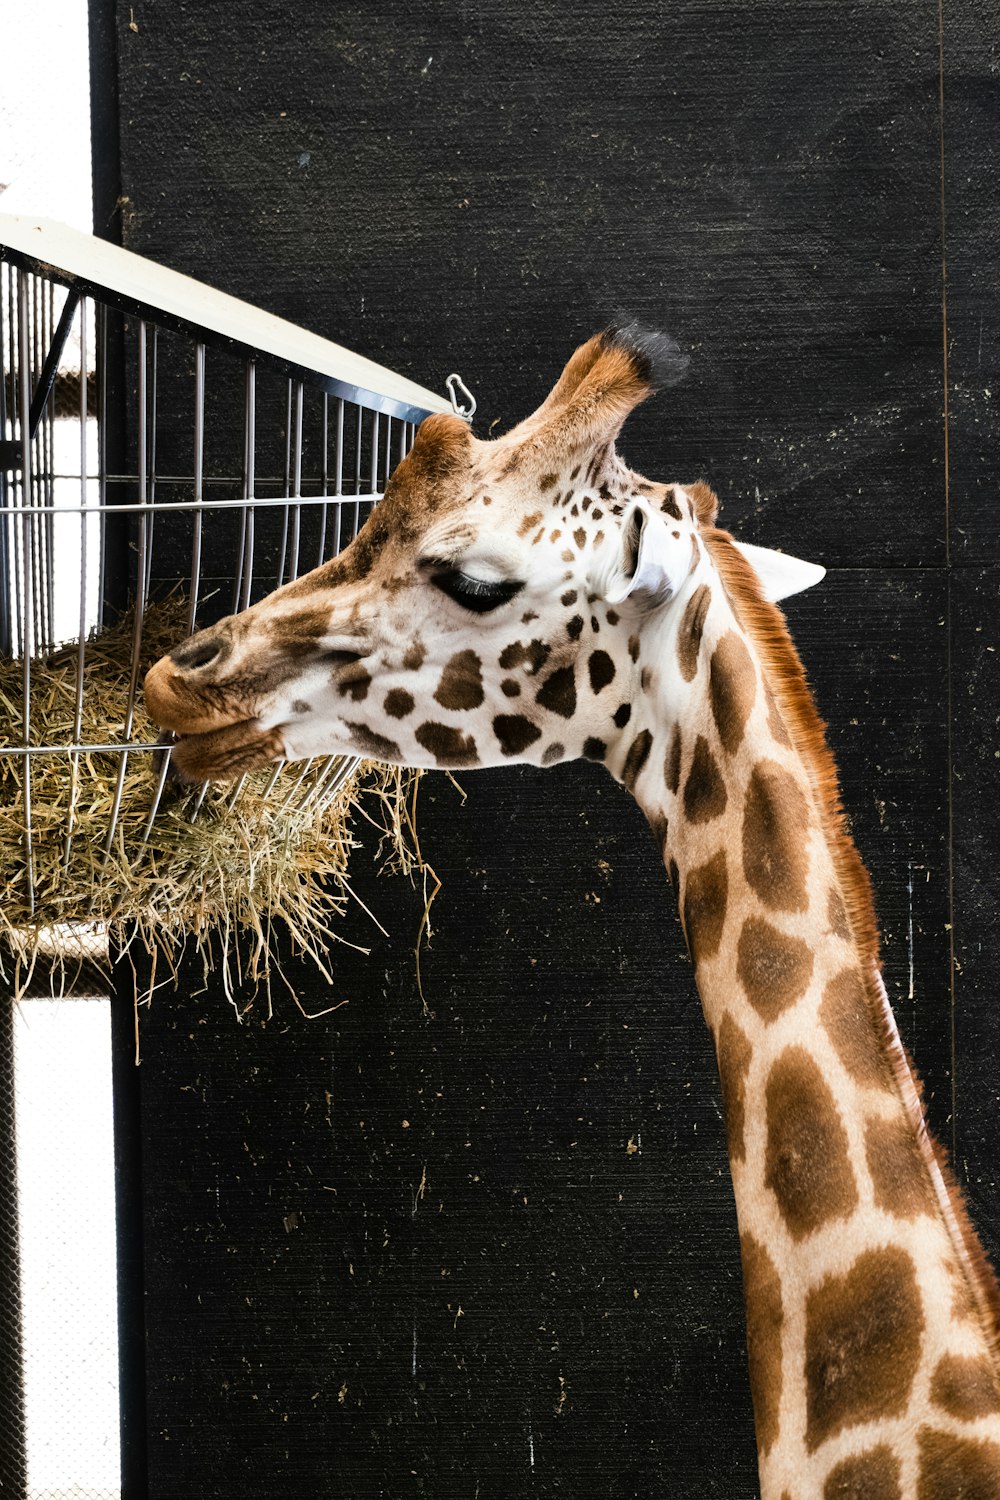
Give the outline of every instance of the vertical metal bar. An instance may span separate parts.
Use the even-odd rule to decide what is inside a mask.
[[[87,298],[80,301],[80,379],[79,388],[80,458],[80,571],[77,651],[73,743],[81,743],[87,624],[86,604],[88,560],[87,469],[87,410],[88,406],[87,347]],[[73,752],[70,757],[70,790],[63,864],[64,872],[69,868],[79,784],[79,752]]]
[[[201,785],[197,799],[193,807],[188,820],[189,823],[194,823],[203,804],[210,785],[210,781],[205,781]]]
[[[248,774],[244,773],[238,779],[231,794],[227,800],[226,805],[226,811],[229,812],[233,811],[245,787],[248,780]]]
[[[297,497],[301,496],[303,419],[303,383],[297,381],[295,399],[295,421],[293,483],[293,494]],[[292,509],[291,555],[289,573],[290,581],[298,576],[300,539],[301,511],[300,504],[295,504]]]
[[[344,449],[344,413],[345,403],[343,398],[337,399],[336,437],[335,488],[334,492],[337,499],[337,513],[335,545],[334,552],[338,554],[342,547],[343,477]]]
[[[250,605],[253,580],[255,537],[255,509],[253,503],[255,496],[255,445],[256,369],[254,361],[248,361],[246,366],[245,385],[244,474],[244,496],[250,503],[244,511],[242,561],[242,580],[237,608],[242,611]]]
[[[321,493],[324,498],[329,494],[329,457],[328,452],[329,430],[328,412],[329,398],[328,393],[324,392],[322,398],[321,441]],[[328,506],[325,502],[321,508],[319,537],[316,566],[320,566],[324,562],[328,514]]]
[[[149,398],[149,422],[150,426],[148,443],[149,463],[149,474],[148,487],[150,511],[148,517],[147,560],[146,574],[144,582],[144,595],[148,597],[151,581],[153,549],[153,533],[155,521],[155,513],[153,509],[155,502],[156,473],[157,401],[158,350],[159,330],[155,323],[152,327],[152,371]]]
[[[203,496],[204,420],[206,351],[204,343],[199,342],[196,346],[195,371],[194,475],[194,499],[200,506]],[[188,633],[194,633],[200,585],[203,530],[203,511],[199,508],[194,511],[190,587],[187,625]]]
[[[277,763],[263,791],[262,796],[265,801],[269,798],[270,794],[287,763],[282,760]]]
[[[105,568],[107,537],[107,486],[108,452],[107,428],[108,422],[108,309],[102,302],[97,309],[97,433],[99,537],[98,591],[97,604],[97,622],[99,629],[104,624]]]
[[[34,510],[28,535],[32,556],[32,592],[30,602],[33,615],[33,649],[38,650],[45,639],[41,593],[44,581],[40,564],[42,519],[38,510],[40,499],[40,454],[41,444],[38,432],[30,436],[30,414],[29,410],[29,439],[32,451],[32,464],[31,483],[26,486],[27,502]],[[42,334],[41,297],[41,279],[34,273],[31,277],[32,296],[28,310],[28,322],[30,337],[30,380],[33,385],[36,370],[40,369],[42,357],[39,346]]]
[[[18,341],[19,429],[21,445],[22,494],[29,505],[31,491],[30,372],[28,290],[26,273],[18,269]],[[23,517],[25,531],[23,553],[23,593],[25,605],[22,633],[23,666],[22,671],[22,745],[27,748],[30,744],[31,657],[33,649],[32,617],[33,579],[33,551],[30,534],[30,517]],[[35,903],[34,888],[35,884],[31,792],[31,755],[25,755],[23,777],[24,837],[25,871],[30,914],[34,915]]]
[[[235,613],[239,606],[238,601],[241,594],[246,546],[246,523],[248,507],[244,506],[240,512],[236,559],[232,571],[232,589],[230,599],[230,613]],[[240,484],[242,497],[246,499],[247,465],[247,422],[246,399],[246,372],[244,366],[244,420],[243,443],[240,471]]]
[[[23,652],[24,624],[26,605],[22,598],[22,528],[12,515],[10,521],[11,553],[11,569],[13,580],[13,613],[12,648],[15,654]],[[15,310],[15,275],[13,266],[7,266],[9,366],[12,382],[19,367],[19,332],[20,312]],[[23,485],[24,480],[23,471],[19,470],[11,476],[11,491],[12,503],[25,504]],[[11,433],[13,439],[20,430],[17,424],[18,391],[12,386],[11,395]]]
[[[291,431],[292,409],[292,383],[289,378],[287,385],[285,433],[286,440],[285,447],[284,488],[285,503],[283,517],[283,522],[276,579],[276,588],[283,584],[287,547],[289,512],[288,502],[291,482]]]
[[[9,657],[14,655],[11,613],[11,589],[8,529],[11,521],[8,511],[11,501],[6,469],[0,468],[0,654]],[[0,263],[0,377],[0,441],[9,442],[7,389],[8,371],[3,356],[6,345],[6,299],[4,295],[4,284],[9,279],[9,265]],[[12,362],[9,369],[12,376],[14,367]]]
[[[147,485],[148,467],[147,435],[148,409],[147,322],[141,319],[138,331],[138,380],[137,461],[138,497],[141,508],[138,512],[138,539],[137,588],[135,601],[128,699],[123,730],[123,743],[108,830],[103,848],[104,860],[108,860],[116,831],[129,755],[127,744],[132,735],[140,661],[142,626],[146,603],[146,588],[149,522]]]
[[[363,428],[362,424],[363,410],[359,405],[357,411],[354,486],[353,522],[352,537],[357,535],[360,523],[360,503],[359,498],[361,490],[361,472]]]
[[[160,803],[170,763],[171,746],[166,747],[162,756],[153,798],[141,838],[141,844],[144,848],[148,842]]]
[[[50,513],[44,517],[45,603],[47,622],[45,641],[48,648],[55,645],[55,517]],[[54,421],[55,403],[54,379],[46,398],[41,424],[42,431],[44,503],[51,509],[54,504],[54,477],[55,465],[54,442]],[[45,315],[44,347],[46,362],[53,348],[55,339],[54,285],[51,281],[45,284],[47,295],[44,299]]]
[[[25,1394],[25,1361],[22,1280],[24,1270],[19,1232],[19,1195],[25,1184],[18,1181],[17,1125],[11,1092],[15,1076],[15,1029],[19,1012],[6,988],[0,1011],[0,1075],[5,1079],[5,1106],[0,1113],[0,1194],[5,1207],[0,1222],[0,1284],[3,1288],[4,1308],[4,1337],[0,1345],[0,1403],[2,1407],[4,1432],[0,1452],[0,1493],[16,1500],[31,1494],[27,1469]],[[9,366],[12,379],[15,367]]]
[[[378,412],[374,411],[371,416],[372,426],[369,485],[369,492],[373,494],[378,491],[378,468],[379,450],[380,416]]]

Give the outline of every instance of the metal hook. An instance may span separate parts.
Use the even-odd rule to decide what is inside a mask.
[[[467,421],[471,421],[477,407],[476,399],[459,375],[453,372],[447,378],[445,383],[454,412]],[[456,389],[467,400],[467,404],[463,406],[460,402],[456,393]]]

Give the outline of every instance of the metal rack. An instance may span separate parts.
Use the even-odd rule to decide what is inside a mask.
[[[119,248],[48,222],[0,215],[0,655],[20,664],[19,702],[0,742],[0,777],[15,759],[23,765],[23,881],[33,879],[32,767],[39,756],[65,756],[71,778],[84,777],[89,754],[118,756],[117,793],[109,813],[105,847],[115,838],[127,760],[156,748],[135,732],[145,613],[150,600],[183,590],[189,632],[248,605],[334,555],[355,536],[425,414],[452,409],[448,401],[339,346]],[[120,735],[96,744],[85,736],[84,671],[93,634],[127,613],[133,622],[125,711]],[[69,643],[76,651],[76,697],[72,723],[62,743],[51,743],[35,731],[31,688],[38,661]],[[270,784],[276,796],[330,801],[357,762],[333,756],[320,767],[276,768]],[[149,801],[147,833],[156,817],[167,769],[165,759]],[[74,831],[70,814],[65,831],[67,864]]]

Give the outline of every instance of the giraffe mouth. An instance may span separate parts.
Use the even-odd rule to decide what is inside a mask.
[[[278,729],[262,727],[258,720],[252,719],[199,733],[161,736],[159,743],[171,747],[170,776],[186,784],[208,781],[225,782],[283,759],[285,752],[283,737]]]

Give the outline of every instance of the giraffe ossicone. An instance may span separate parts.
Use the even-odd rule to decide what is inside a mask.
[[[670,384],[682,364],[672,343],[632,328],[598,334],[575,352],[543,406],[502,438],[483,443],[457,417],[429,417],[356,541],[333,561],[181,645],[146,677],[151,716],[177,736],[172,759],[186,777],[226,779],[273,760],[345,751],[406,764],[466,768],[526,761],[545,766],[580,757],[601,761],[638,801],[654,831],[676,892],[703,1010],[717,1051],[744,1273],[749,1361],[763,1500],[1000,1500],[1000,1393],[997,1286],[956,1191],[925,1128],[918,1087],[887,1007],[868,880],[844,825],[833,762],[795,649],[773,601],[817,579],[816,565],[742,546],[716,527],[717,500],[706,484],[655,484],[627,468],[614,445],[624,419],[658,382]]]

